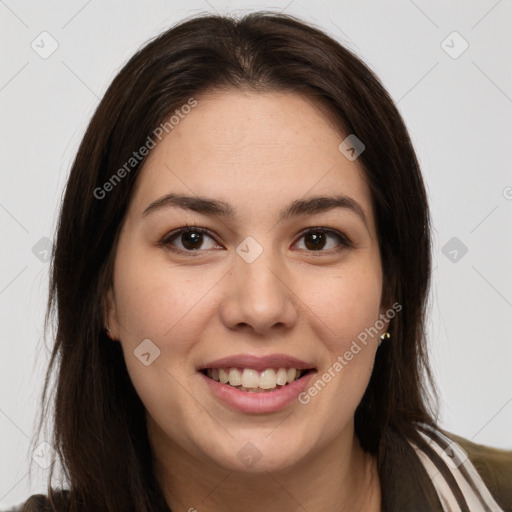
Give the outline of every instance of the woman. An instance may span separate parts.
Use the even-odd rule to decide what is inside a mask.
[[[386,511],[512,511],[512,452],[484,447],[438,429],[435,400],[428,398],[426,378],[430,378],[425,341],[425,313],[431,269],[428,204],[419,166],[403,121],[381,83],[357,57],[317,29],[286,15],[255,13],[238,20],[216,16],[201,16],[182,23],[150,42],[130,60],[113,81],[88,127],[70,174],[60,216],[53,264],[48,317],[57,312],[57,336],[44,392],[44,414],[48,414],[50,375],[57,369],[53,443],[65,470],[68,490],[50,489],[48,496],[31,496],[21,510],[122,511]]]

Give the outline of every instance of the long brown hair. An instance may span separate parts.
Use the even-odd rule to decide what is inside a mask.
[[[65,189],[51,265],[50,290],[45,329],[56,313],[55,341],[43,391],[41,425],[53,405],[53,442],[68,482],[71,511],[98,510],[117,512],[132,510],[147,512],[166,507],[153,475],[144,408],[130,380],[119,344],[105,337],[104,298],[112,280],[113,261],[119,230],[144,158],[130,169],[103,199],[93,192],[104,186],[167,117],[194,96],[206,91],[245,88],[255,91],[280,91],[310,95],[326,109],[344,134],[355,134],[366,146],[359,159],[371,190],[383,268],[382,305],[399,304],[403,307],[389,325],[390,338],[378,349],[370,383],[355,414],[356,433],[364,449],[378,455],[385,428],[390,427],[421,445],[414,422],[435,424],[433,402],[426,384],[430,376],[425,345],[425,321],[431,269],[429,213],[426,194],[415,152],[403,121],[393,101],[373,72],[353,53],[316,28],[288,15],[257,11],[239,19],[208,14],[186,20],[152,40],[130,59],[113,81],[99,105],[82,140]],[[55,373],[55,388],[50,384]]]

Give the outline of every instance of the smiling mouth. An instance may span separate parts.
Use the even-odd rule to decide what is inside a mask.
[[[213,380],[245,392],[259,392],[272,392],[287,386],[308,374],[317,370],[313,368],[300,370],[293,368],[268,368],[262,371],[248,368],[205,368],[200,370],[204,375]]]

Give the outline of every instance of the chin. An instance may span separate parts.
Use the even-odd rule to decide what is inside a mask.
[[[307,446],[301,441],[301,437],[288,433],[285,437],[292,442],[288,444],[280,437],[276,436],[273,440],[267,429],[264,433],[257,433],[253,436],[244,435],[234,439],[230,437],[226,445],[218,451],[220,444],[218,444],[214,454],[209,450],[209,456],[215,464],[233,472],[244,474],[257,474],[271,472],[287,471],[300,462],[307,453]]]

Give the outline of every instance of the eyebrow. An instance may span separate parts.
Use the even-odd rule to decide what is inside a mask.
[[[194,211],[202,214],[219,216],[229,218],[234,218],[236,214],[235,209],[230,205],[224,201],[216,200],[200,196],[189,196],[180,194],[170,193],[155,200],[143,211],[142,218],[161,209],[176,207],[182,209]],[[299,199],[294,201],[287,206],[280,212],[279,219],[281,220],[296,216],[319,213],[331,210],[337,208],[341,208],[349,210],[359,216],[368,229],[367,219],[361,206],[353,199],[344,195],[336,195],[334,196],[315,196],[305,199]]]

